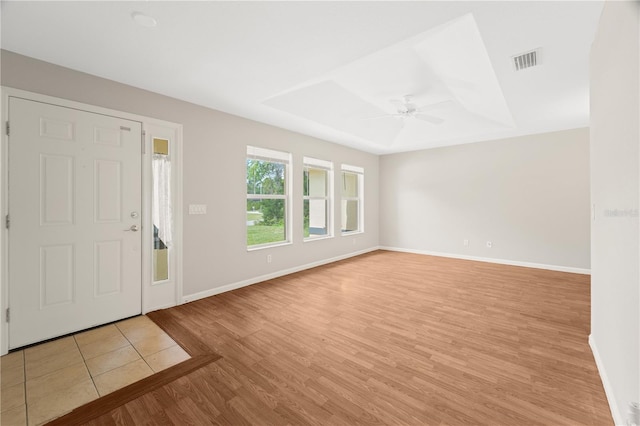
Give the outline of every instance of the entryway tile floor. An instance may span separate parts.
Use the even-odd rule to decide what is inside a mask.
[[[159,327],[144,315],[86,331],[14,352],[0,358],[1,381],[0,422],[1,426],[39,425],[58,417],[86,403],[188,359],[189,355]]]

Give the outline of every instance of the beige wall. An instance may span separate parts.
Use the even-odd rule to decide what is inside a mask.
[[[640,180],[639,80],[640,76],[639,57],[639,2],[606,1],[592,48],[590,61],[591,89],[591,195],[596,214],[591,226],[592,262],[592,311],[591,341],[616,424],[627,424],[628,403],[640,401],[640,318],[639,314],[640,298],[639,202]]]
[[[8,52],[2,50],[1,67],[2,85],[183,124],[184,184],[184,294],[189,295],[280,271],[378,246],[378,157],[338,145],[160,95]],[[293,159],[293,245],[250,252],[246,250],[245,158],[247,144],[291,152]],[[338,226],[334,231],[335,238],[303,243],[302,193],[303,155],[334,162],[334,169],[339,172],[341,162],[365,168],[366,233],[341,238]],[[186,213],[188,204],[207,204],[207,214],[190,216]],[[339,203],[334,202],[336,219],[339,217]],[[266,261],[267,254],[272,254],[272,264]]]
[[[589,129],[572,130],[384,156],[380,158],[381,204],[381,246],[573,268],[588,269],[590,264],[589,239]],[[485,247],[488,240],[494,244],[492,248]],[[465,239],[469,240],[469,247],[462,244]]]

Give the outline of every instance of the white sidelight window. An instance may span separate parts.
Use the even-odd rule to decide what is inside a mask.
[[[169,266],[172,262],[170,258],[170,249],[172,245],[172,229],[173,223],[172,218],[171,165],[170,140],[153,137],[152,172],[152,216],[154,241],[153,252],[153,281],[158,282],[168,280],[170,276]]]

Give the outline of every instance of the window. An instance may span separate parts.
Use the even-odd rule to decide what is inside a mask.
[[[348,165],[342,165],[342,177],[341,222],[341,229],[343,234],[355,232],[363,232],[363,180],[364,171],[362,168]]]
[[[247,243],[248,248],[257,248],[282,243],[289,241],[288,223],[289,197],[289,176],[290,154],[283,152],[248,146],[247,150],[246,169],[247,198],[246,203]]]
[[[169,280],[170,249],[172,241],[172,226],[171,161],[169,149],[170,144],[168,139],[153,138],[152,171],[152,216],[154,241],[153,250],[153,282],[159,282]]]
[[[331,201],[333,173],[332,171],[333,167],[332,163],[327,161],[304,157],[303,193],[304,235],[305,240],[309,240],[331,236],[331,211],[332,213]]]

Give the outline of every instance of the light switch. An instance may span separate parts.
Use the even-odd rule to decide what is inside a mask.
[[[202,214],[206,214],[207,206],[202,204],[190,204],[189,207],[189,214],[192,215]]]

